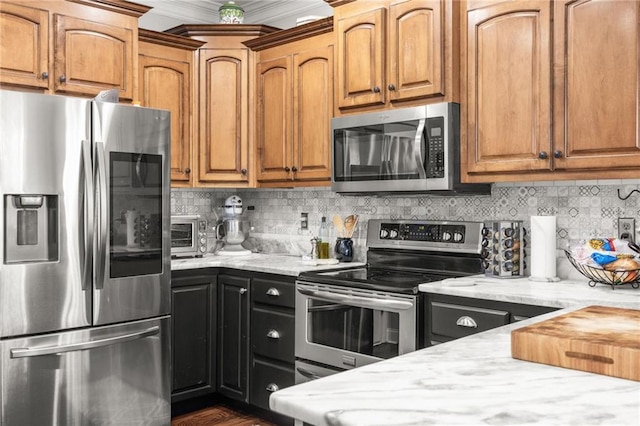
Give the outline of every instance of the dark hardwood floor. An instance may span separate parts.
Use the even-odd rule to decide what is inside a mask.
[[[216,406],[204,408],[188,413],[182,414],[172,418],[171,426],[207,426],[211,425],[222,426],[277,426],[277,424],[258,417],[253,414],[249,414],[235,409],[223,404],[217,404]]]

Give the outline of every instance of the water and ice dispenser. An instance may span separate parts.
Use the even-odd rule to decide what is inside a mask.
[[[30,194],[19,194],[17,195],[6,195],[4,200],[5,212],[4,234],[5,238],[5,257],[4,262],[8,264],[17,263],[36,262],[57,261],[59,256],[58,249],[58,195]]]

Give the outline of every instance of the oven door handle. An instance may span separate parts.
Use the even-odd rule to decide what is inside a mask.
[[[307,289],[298,287],[297,291],[304,295],[320,300],[341,303],[364,308],[399,311],[412,309],[415,305],[411,302],[398,300],[378,299],[347,295],[343,295],[325,291]]]

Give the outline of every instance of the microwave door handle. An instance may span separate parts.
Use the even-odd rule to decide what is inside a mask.
[[[298,288],[298,290],[301,294],[309,296],[319,300],[347,304],[358,307],[385,310],[392,310],[399,311],[411,309],[413,306],[412,302],[397,300],[381,300],[357,296],[345,295],[338,294],[326,291]]]
[[[84,254],[82,274],[82,289],[86,290],[90,288],[92,277],[92,264],[94,228],[93,217],[94,219],[94,183],[92,166],[91,141],[87,140],[83,140],[81,144],[82,158],[83,167],[82,171],[83,175],[82,177],[84,198],[81,202],[79,207],[79,216],[82,222],[80,226],[83,231],[83,240],[79,243],[84,246]]]
[[[426,123],[426,119],[420,119],[416,131],[414,147],[414,156],[419,176],[422,179],[426,179],[426,172],[425,165],[427,161],[426,155],[426,150],[427,149],[423,150],[423,146],[428,146],[428,136],[425,127]]]

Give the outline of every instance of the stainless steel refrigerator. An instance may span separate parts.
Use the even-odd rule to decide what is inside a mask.
[[[0,425],[170,425],[170,191],[169,112],[84,99],[0,90]]]

